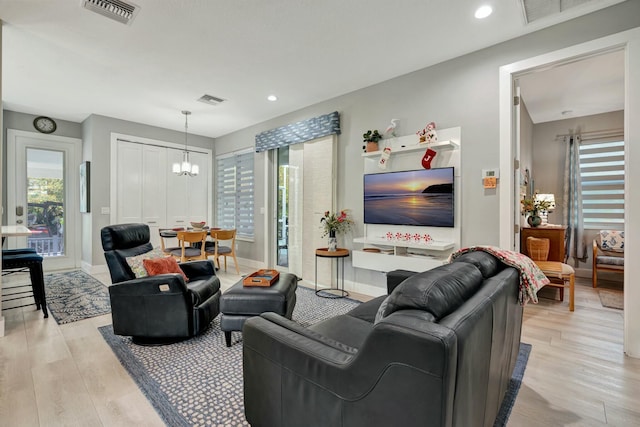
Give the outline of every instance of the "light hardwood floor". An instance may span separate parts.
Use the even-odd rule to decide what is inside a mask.
[[[45,319],[32,307],[3,311],[6,322],[6,336],[0,339],[0,426],[163,426],[161,420],[103,340],[96,328],[112,322],[109,315],[58,326],[53,318]],[[540,304],[526,306],[522,340],[533,345],[523,382],[510,418],[509,426],[640,426],[640,360],[626,357],[622,351],[622,311],[602,307],[597,293],[588,281],[578,280],[575,313],[568,312],[568,303],[541,298]],[[237,282],[241,277],[230,271],[219,273],[223,290]],[[99,280],[108,283],[108,277],[98,276]],[[369,299],[363,295],[351,295],[363,300]],[[243,267],[241,273],[248,273]]]

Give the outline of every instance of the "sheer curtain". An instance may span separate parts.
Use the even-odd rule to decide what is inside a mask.
[[[574,265],[577,266],[579,261],[585,262],[587,254],[584,236],[583,214],[582,189],[580,171],[579,148],[581,137],[578,135],[567,137],[565,164],[564,187],[563,207],[564,215],[564,222],[567,226],[566,246],[565,255],[565,262],[570,258],[574,258]]]

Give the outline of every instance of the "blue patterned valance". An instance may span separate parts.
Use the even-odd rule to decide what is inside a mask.
[[[260,152],[278,148],[294,144],[301,143],[332,134],[340,134],[340,119],[338,111],[332,113],[312,118],[266,131],[256,135],[255,140],[255,151]]]

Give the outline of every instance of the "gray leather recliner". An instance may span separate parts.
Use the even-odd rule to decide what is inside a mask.
[[[120,224],[104,227],[101,231],[102,245],[113,284],[109,288],[114,334],[119,335],[132,336],[134,342],[141,344],[157,344],[170,343],[197,335],[204,331],[219,313],[219,304],[221,292],[219,279],[216,275],[213,262],[209,260],[186,262],[179,265],[189,280],[187,284],[181,274],[164,274],[150,277],[136,278],[126,261],[127,257],[139,255],[152,250],[149,228],[146,224]]]

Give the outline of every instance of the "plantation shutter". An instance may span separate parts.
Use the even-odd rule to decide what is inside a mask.
[[[583,141],[580,147],[580,172],[582,184],[584,228],[592,229],[604,229],[623,230],[624,224],[624,140],[613,141]]]
[[[238,238],[254,239],[254,155],[253,151],[248,151],[217,157],[217,205],[216,226],[226,229],[236,229]]]

